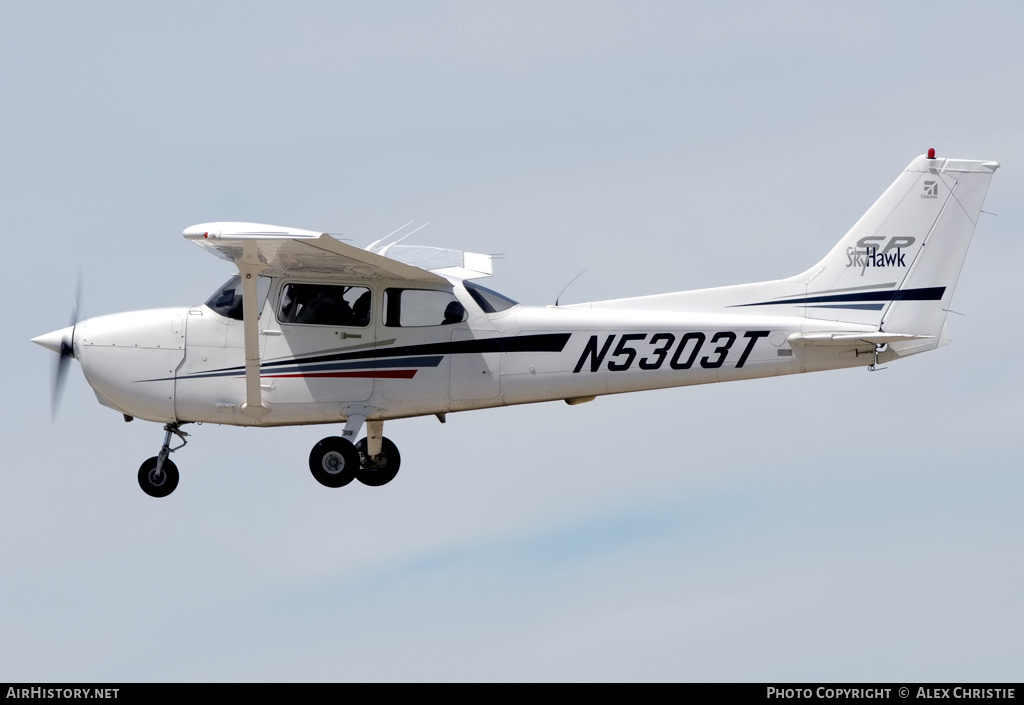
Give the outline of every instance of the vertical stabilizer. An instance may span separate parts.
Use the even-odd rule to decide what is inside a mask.
[[[936,158],[931,150],[911,163],[821,261],[800,274],[780,280],[581,304],[591,308],[621,308],[702,312],[728,311],[803,318],[808,321],[807,330],[814,331],[816,320],[851,325],[851,330],[873,329],[917,339],[892,345],[900,355],[934,347],[942,334],[945,317],[993,173],[1000,165],[996,162]]]
[[[984,200],[989,181],[998,163],[930,158],[924,155],[914,160],[822,261],[795,279],[805,279],[806,317],[835,320],[879,326],[882,330],[938,336]]]

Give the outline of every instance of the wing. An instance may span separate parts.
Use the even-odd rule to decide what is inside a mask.
[[[342,243],[326,234],[292,228],[261,224],[229,222],[199,224],[188,228],[183,233],[186,238],[236,265],[242,277],[243,301],[243,322],[246,382],[246,401],[242,406],[243,413],[258,416],[269,410],[262,400],[256,302],[256,275],[323,275],[351,280],[389,279],[421,284],[448,285],[447,280],[426,270]]]
[[[388,278],[420,283],[448,284],[444,278],[420,268],[343,243],[324,233],[264,224],[229,222],[216,222],[191,226],[184,231],[184,237],[221,258],[237,264],[246,262],[261,268],[264,275],[295,275],[318,274],[365,280]]]

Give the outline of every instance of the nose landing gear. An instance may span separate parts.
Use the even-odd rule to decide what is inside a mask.
[[[170,453],[180,449],[187,444],[187,433],[180,431],[180,424],[174,423],[164,425],[165,436],[162,447],[158,455],[150,458],[141,465],[138,474],[138,481],[141,488],[148,495],[159,498],[167,496],[173,492],[178,485],[179,475],[177,467],[168,457]],[[182,440],[182,444],[174,448],[169,447],[172,432]]]

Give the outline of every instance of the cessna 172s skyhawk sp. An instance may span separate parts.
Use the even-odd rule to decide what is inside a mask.
[[[133,312],[90,318],[32,341],[59,353],[58,382],[69,358],[77,358],[100,403],[124,414],[166,424],[162,449],[139,468],[138,479],[143,491],[160,498],[173,492],[179,472],[167,455],[185,444],[181,425],[194,422],[256,426],[344,423],[342,433],[317,442],[308,459],[313,476],[324,485],[338,488],[354,480],[381,486],[395,477],[401,460],[396,446],[382,435],[384,421],[489,407],[556,400],[577,404],[607,394],[870,365],[928,351],[946,343],[946,315],[996,162],[943,159],[929,153],[914,160],[823,260],[796,276],[775,281],[563,306],[523,306],[472,281],[491,273],[490,256],[378,242],[362,250],[318,232],[230,221],[188,227],[184,237],[235,265],[239,271],[202,306]],[[172,433],[183,441],[171,448]]]

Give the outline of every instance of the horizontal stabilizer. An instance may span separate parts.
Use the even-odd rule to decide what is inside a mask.
[[[827,332],[805,333],[796,332],[790,335],[787,341],[792,345],[847,345],[861,343],[869,345],[881,345],[905,341],[934,339],[934,336],[877,332]]]

